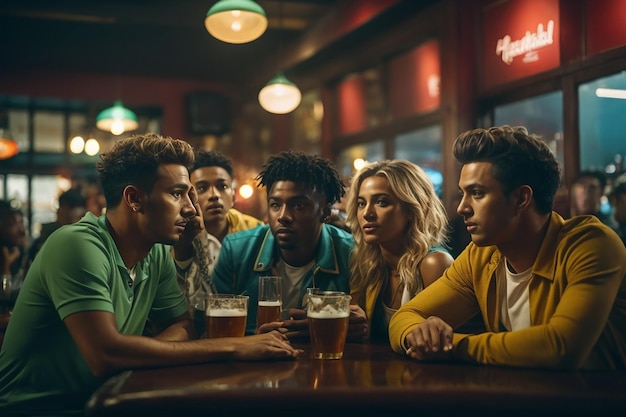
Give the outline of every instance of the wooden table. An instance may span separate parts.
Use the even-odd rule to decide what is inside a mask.
[[[87,416],[163,415],[184,417],[195,416],[292,416],[341,417],[362,416],[441,416],[462,415],[535,417],[541,415],[557,416],[588,415],[592,417],[609,415],[626,416],[626,371],[598,372],[562,372],[442,363],[419,363],[392,352],[388,346],[348,344],[342,360],[313,360],[307,345],[305,355],[293,361],[255,362],[228,362],[127,372],[111,378],[88,402]]]

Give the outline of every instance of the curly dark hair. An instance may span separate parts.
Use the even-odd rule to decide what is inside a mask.
[[[309,155],[301,152],[297,152],[289,150],[270,156],[268,160],[263,166],[261,171],[256,178],[259,182],[259,186],[265,186],[267,190],[271,189],[275,182],[280,181],[291,181],[305,185],[308,189],[322,193],[326,199],[326,203],[331,204],[337,202],[344,196],[345,192],[344,185],[335,167],[331,162],[316,155]]]
[[[535,202],[538,211],[544,214],[552,211],[555,194],[561,183],[561,178],[559,164],[549,147],[536,135],[529,134],[525,127],[514,127],[506,126],[470,130],[459,135],[454,142],[453,151],[455,157],[460,163],[465,164],[476,162],[488,162],[493,163],[492,176],[501,183],[505,195],[509,196],[514,189],[522,185],[529,185],[532,189]]]
[[[121,202],[123,191],[127,185],[135,185],[149,194],[157,178],[160,165],[165,164],[180,164],[189,169],[194,164],[194,151],[190,144],[182,140],[151,133],[136,135],[118,141],[109,152],[102,154],[96,165],[100,178],[103,191],[108,207],[115,207]]]
[[[192,172],[199,168],[208,167],[220,167],[224,169],[229,175],[232,180],[233,176],[233,170],[230,158],[223,154],[219,152],[215,151],[207,151],[202,149],[196,151],[195,156],[195,161],[189,172]]]

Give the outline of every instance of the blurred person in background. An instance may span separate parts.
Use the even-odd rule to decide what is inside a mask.
[[[84,216],[87,211],[87,203],[86,199],[80,191],[76,189],[70,189],[61,193],[58,198],[58,207],[56,213],[56,221],[42,225],[40,236],[34,240],[29,249],[26,270],[28,268],[46,240],[53,232],[63,226],[77,222]]]
[[[2,302],[0,309],[7,311],[11,310],[23,281],[25,262],[25,254],[27,243],[27,238],[22,211],[14,206],[14,201],[0,200],[0,272],[2,276],[0,292],[0,298]]]
[[[581,172],[571,187],[571,216],[584,215],[595,215],[601,222],[614,228],[615,223],[609,214],[602,211],[602,201],[607,183],[606,175],[600,171],[586,170]]]
[[[612,190],[609,196],[609,200],[612,207],[614,219],[616,223],[615,229],[625,245],[626,245],[626,174],[623,174],[615,180]]]

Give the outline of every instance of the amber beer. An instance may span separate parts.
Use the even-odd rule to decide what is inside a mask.
[[[279,299],[278,301],[258,301],[257,318],[257,328],[263,324],[273,322],[280,321],[282,303]]]
[[[207,338],[234,337],[243,337],[245,334],[247,315],[247,308],[248,296],[220,295],[209,295],[206,312]]]
[[[258,283],[258,293],[257,316],[256,324],[257,328],[266,323],[280,321],[282,306],[282,295],[281,284],[282,278],[279,276],[260,276]]]
[[[349,310],[346,311],[324,311],[316,312],[308,311],[307,314],[309,322],[309,327],[311,344],[313,355],[315,359],[342,359],[347,334],[349,319]]]

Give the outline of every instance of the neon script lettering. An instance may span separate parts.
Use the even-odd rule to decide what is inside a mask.
[[[554,21],[549,20],[545,31],[542,23],[538,24],[536,33],[532,33],[528,30],[522,39],[512,41],[510,36],[507,35],[497,41],[496,52],[497,55],[501,55],[502,60],[508,65],[510,65],[515,57],[535,52],[536,50],[552,44],[553,43]]]

